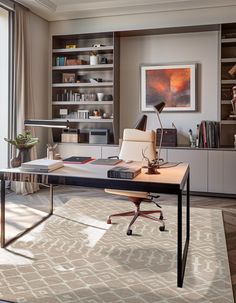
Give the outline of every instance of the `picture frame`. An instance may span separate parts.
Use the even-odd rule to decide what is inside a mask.
[[[179,63],[177,64],[149,65],[140,65],[141,93],[141,112],[150,112],[154,111],[153,106],[161,102],[165,102],[165,107],[162,111],[169,112],[182,112],[197,111],[196,96],[196,75],[197,65],[196,63],[186,64]]]
[[[62,76],[62,82],[65,83],[75,83],[75,73],[63,73]]]

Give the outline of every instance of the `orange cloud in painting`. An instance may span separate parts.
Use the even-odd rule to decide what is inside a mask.
[[[157,101],[164,101],[167,107],[179,107],[177,106],[185,107],[190,106],[190,68],[172,68],[167,69],[154,69],[146,71],[146,86],[147,100],[147,104],[153,105],[157,103]]]

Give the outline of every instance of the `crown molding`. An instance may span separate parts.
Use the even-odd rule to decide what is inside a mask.
[[[36,4],[37,3],[42,7],[43,7],[48,10],[52,12],[55,12],[57,8],[57,5],[51,1],[49,0],[35,0]]]
[[[27,7],[33,12],[49,21],[53,21],[73,19],[88,18],[113,16],[150,13],[172,12],[190,10],[209,9],[225,7],[232,9],[236,9],[236,4],[235,0],[157,0],[101,0],[94,0],[90,1],[82,0],[68,0],[63,2],[60,0],[19,0],[20,3]]]

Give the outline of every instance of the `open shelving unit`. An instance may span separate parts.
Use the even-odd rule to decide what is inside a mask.
[[[232,23],[233,24],[222,24],[221,27],[221,147],[234,147],[234,134],[236,134],[236,119],[230,117],[232,110],[232,106],[231,101],[233,97],[232,90],[233,86],[236,86],[236,74],[232,75],[228,72],[236,63],[236,24]]]
[[[52,47],[52,91],[51,95],[52,119],[58,121],[69,121],[72,128],[79,129],[83,134],[81,143],[89,143],[88,132],[92,129],[108,129],[109,135],[108,143],[117,144],[119,139],[119,41],[119,37],[113,32],[107,33],[83,34],[73,35],[53,36]],[[53,129],[54,141],[60,141],[61,130]],[[98,62],[93,65],[89,59],[92,54],[97,56]],[[85,111],[90,114],[84,119],[81,119],[78,111]],[[103,94],[103,99],[98,101],[98,93]],[[93,117],[97,112],[100,118]],[[66,114],[60,114],[65,109]]]

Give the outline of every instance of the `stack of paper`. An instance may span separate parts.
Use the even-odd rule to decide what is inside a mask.
[[[50,172],[59,168],[63,167],[63,161],[61,160],[56,160],[42,159],[39,159],[35,160],[27,162],[21,164],[21,169],[25,171],[38,172]]]

